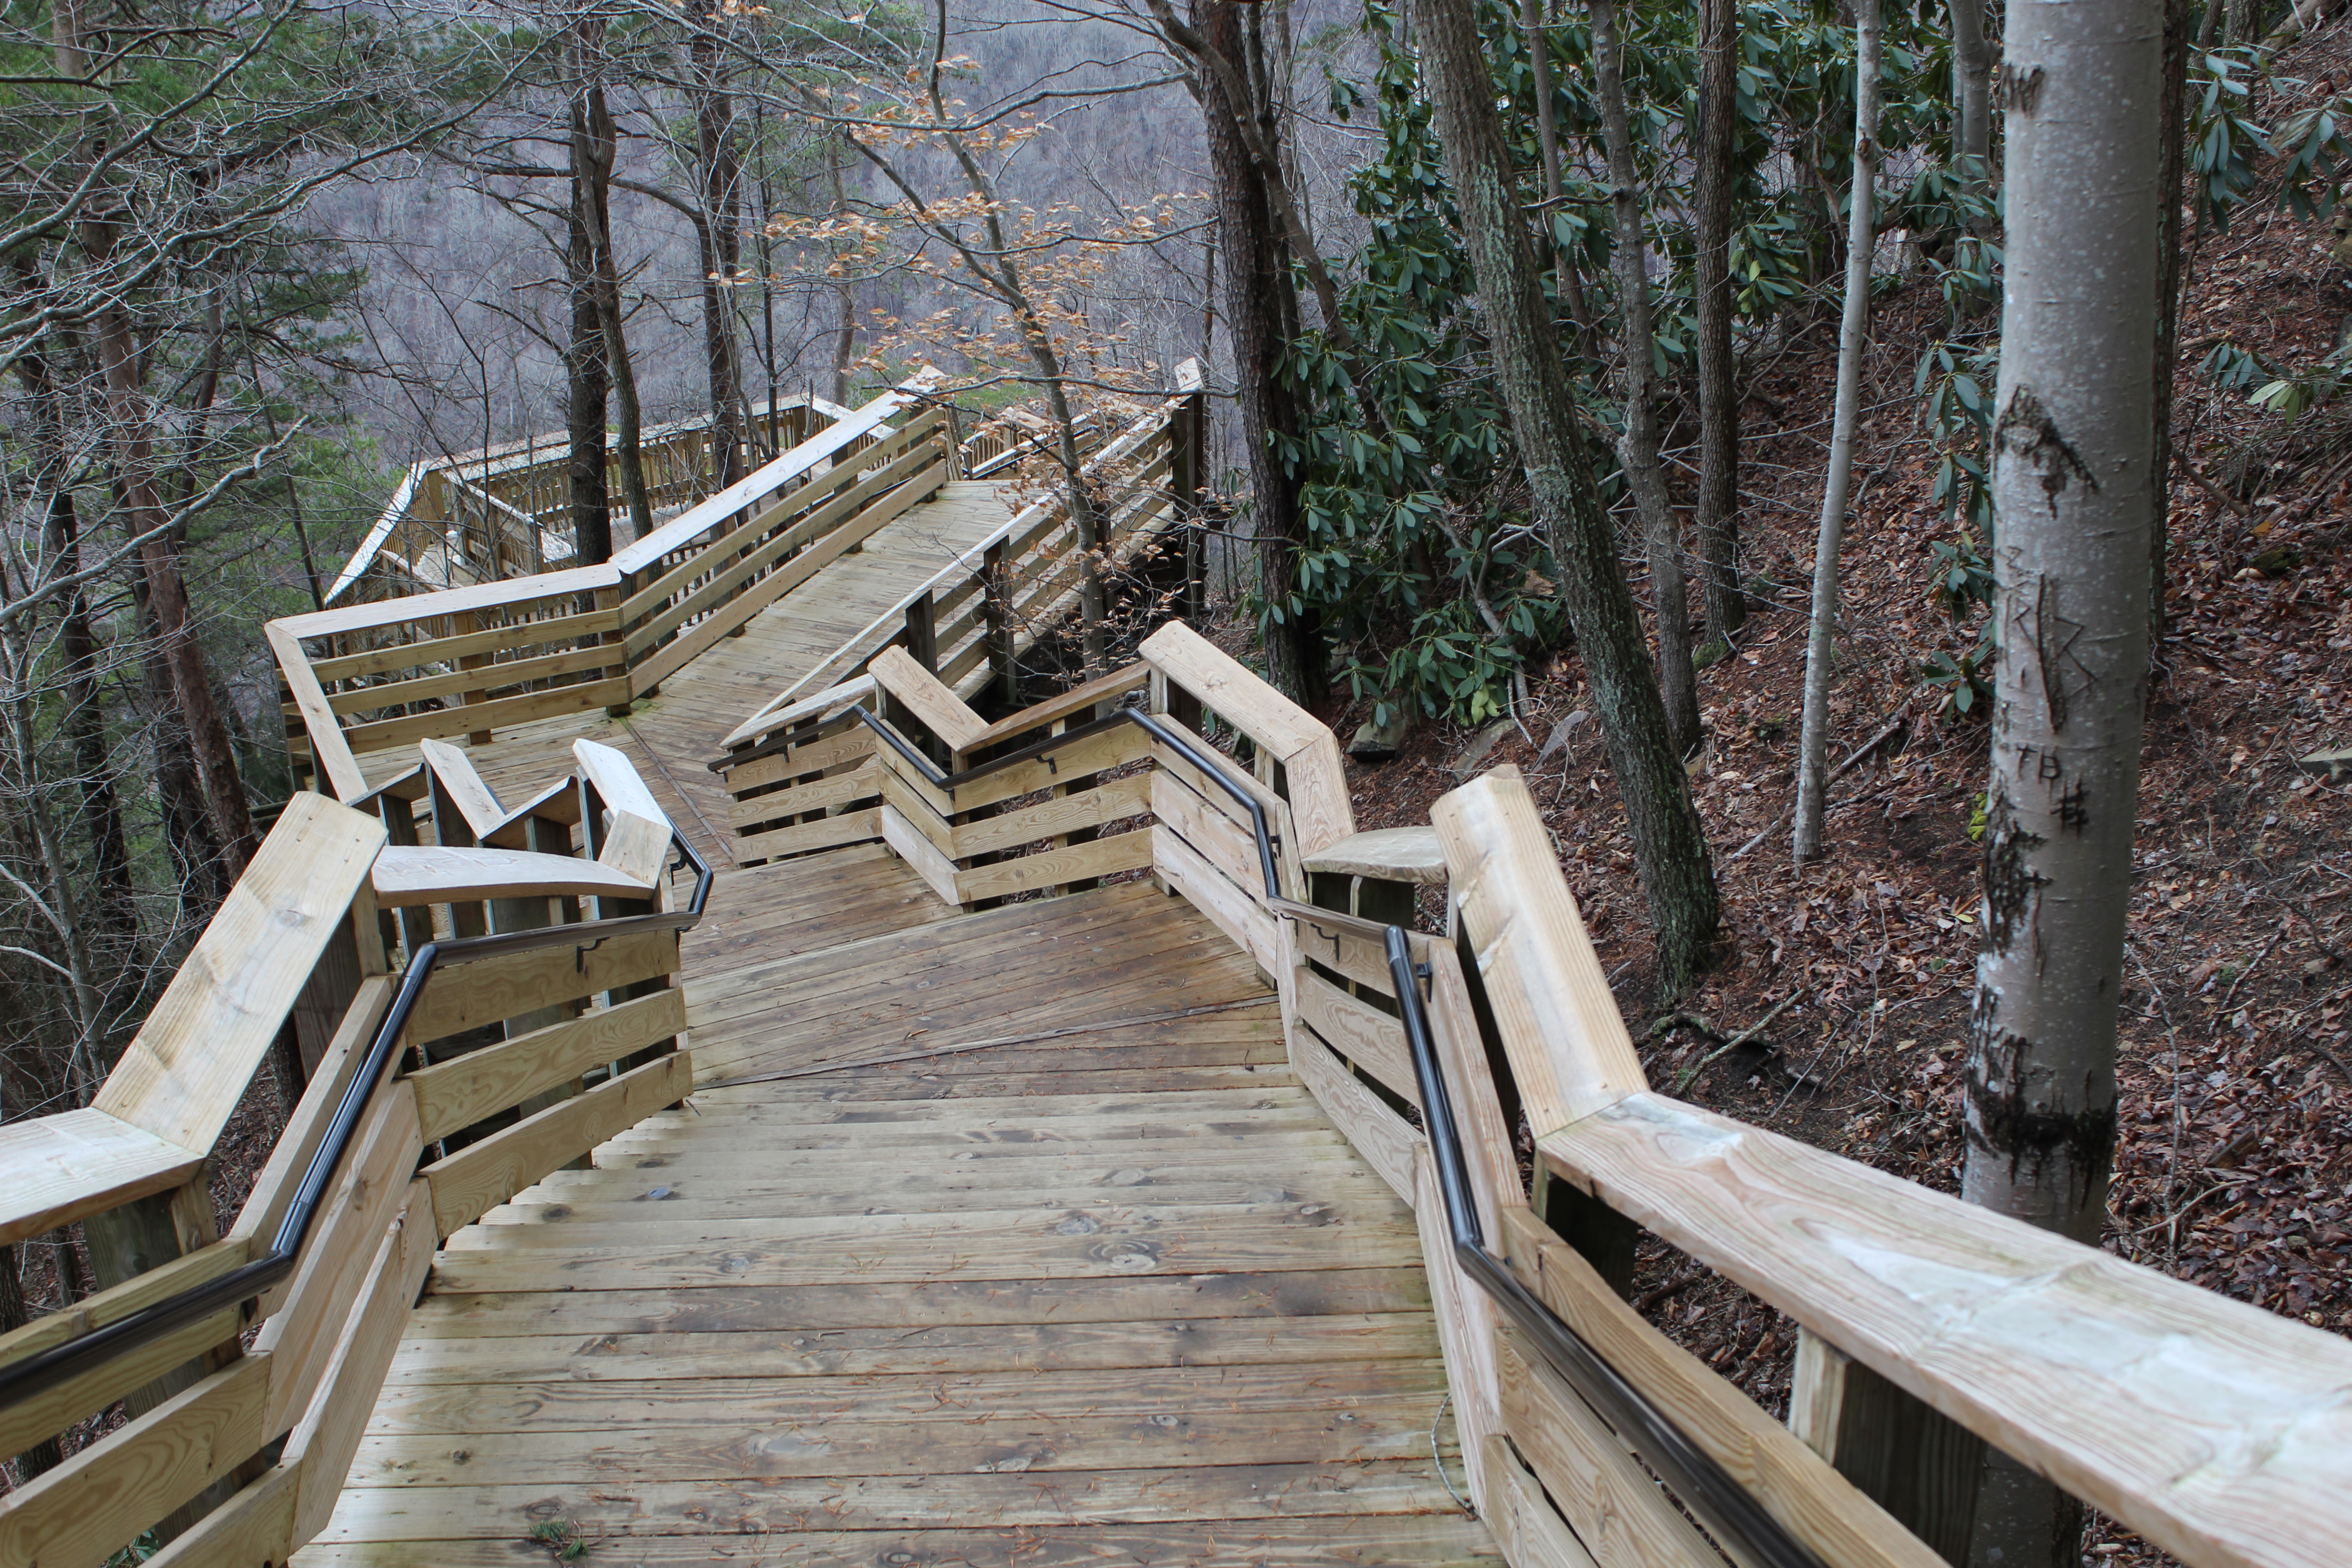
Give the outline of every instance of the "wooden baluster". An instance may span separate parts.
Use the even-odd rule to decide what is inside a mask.
[[[933,595],[928,590],[908,605],[905,613],[905,646],[909,655],[929,673],[938,675],[938,654]]]
[[[436,845],[446,847],[466,847],[477,845],[475,832],[436,773],[429,766],[425,773]],[[450,907],[452,934],[459,939],[482,935],[488,931],[487,907],[480,901],[453,902]]]
[[[605,679],[626,679],[629,674],[629,664],[625,649],[625,627],[616,627],[601,635],[604,645],[613,647],[614,663],[605,667],[601,672]],[[630,581],[625,577],[617,585],[595,590],[595,605],[599,611],[616,612],[630,588]],[[632,710],[632,701],[626,700],[605,708],[608,717],[626,719]]]
[[[1981,1439],[1801,1327],[1788,1422],[1793,1433],[1949,1563],[1966,1562],[1986,1447]]]
[[[461,635],[484,628],[485,614],[467,613],[451,617],[453,635]],[[481,670],[490,660],[487,654],[462,655],[457,661],[460,669],[466,671]],[[471,706],[487,701],[487,689],[469,688],[461,695],[461,705]],[[468,742],[476,745],[489,745],[494,738],[488,729],[468,732]]]
[[[990,688],[994,700],[1007,715],[1020,707],[1004,543],[1002,540],[985,548],[982,571],[982,605],[989,668],[992,671]]]

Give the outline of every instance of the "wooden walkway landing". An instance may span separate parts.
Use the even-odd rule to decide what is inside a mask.
[[[504,729],[491,745],[470,748],[476,769],[509,805],[527,799],[571,767],[570,745],[583,736],[625,751],[670,817],[717,868],[730,866],[727,794],[705,764],[719,754],[720,740],[767,700],[863,634],[893,605],[1006,521],[1010,514],[995,483],[960,479],[876,531],[859,551],[835,562],[748,622],[743,637],[725,638],[663,681],[658,696],[640,700],[627,721],[613,721],[599,710]],[[415,762],[414,747],[366,753],[360,760],[372,783],[389,777]]]
[[[1433,1564],[1494,1561],[1486,1532],[1449,1499],[1430,1454],[1445,1386],[1412,1220],[1288,1072],[1278,1011],[1252,965],[1188,905],[1143,882],[951,918],[897,860],[871,847],[724,877],[687,953],[688,1015],[700,1088],[687,1108],[646,1121],[451,1239],[412,1322],[331,1528],[296,1560],[304,1564],[512,1564],[548,1560],[532,1525],[576,1526],[590,1568],[639,1564]],[[803,1075],[727,1089],[720,1080],[786,1070]]]

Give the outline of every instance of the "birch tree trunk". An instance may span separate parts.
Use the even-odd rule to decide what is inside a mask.
[[[1846,280],[1832,437],[1815,554],[1792,843],[1793,859],[1800,865],[1822,856],[1825,809],[1828,695],[1839,595],[1839,558],[1848,507],[1860,393],[1859,377],[1869,332],[1871,267],[1874,247],[1874,182],[1878,162],[1880,20],[1878,0],[1856,0],[1857,46],[1856,134],[1850,205]]]
[[[1659,456],[1654,338],[1639,175],[1633,154],[1622,77],[1622,47],[1615,0],[1590,0],[1596,80],[1612,192],[1615,271],[1618,279],[1625,398],[1624,429],[1617,448],[1646,539],[1657,640],[1658,679],[1671,742],[1678,754],[1688,754],[1701,740],[1687,597],[1675,518]]]
[[[1962,1192],[1968,1200],[2094,1245],[2101,1231],[2116,1126],[2115,1057],[2147,665],[2149,561],[2155,489],[2152,405],[2158,286],[2164,9],[2140,0],[2011,0],[2007,9],[2006,268],[1991,481],[2000,522],[1995,558],[1999,658],[1983,872],[1982,940],[1964,1090],[1968,1152]],[[2080,1539],[2073,1510],[2047,1483],[2010,1467],[1980,1496],[1971,1561],[2019,1568],[2074,1561]]]
[[[1499,127],[1471,0],[1415,0],[1412,8],[1445,163],[1486,318],[1495,370],[1540,523],[1561,578],[1561,594],[1585,663],[1656,934],[1660,989],[1670,996],[1685,991],[1712,956],[1720,910],[1706,846],[1649,665],[1639,620],[1619,562],[1613,531],[1588,467],[1577,413]]]
[[[1734,383],[1733,292],[1729,268],[1738,122],[1737,68],[1740,33],[1738,0],[1700,0],[1700,57],[1694,264],[1700,455],[1696,518],[1706,615],[1705,637],[1728,653],[1729,639],[1746,622],[1747,604],[1738,569],[1738,496],[1739,405]]]

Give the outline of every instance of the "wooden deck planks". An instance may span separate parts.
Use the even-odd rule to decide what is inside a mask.
[[[1286,1065],[1279,1016],[1250,962],[1188,905],[1141,884],[952,917],[887,852],[870,846],[722,876],[707,921],[687,939],[686,1005],[700,1089],[451,1238],[399,1352],[329,1531],[297,1558],[302,1564],[511,1563],[539,1521],[572,1521],[598,1563],[789,1563],[1461,1564],[1495,1562],[1490,1537],[1451,1500],[1430,1458],[1445,1384],[1412,1215],[1320,1114]],[[779,1070],[803,1075],[724,1088],[720,1080]]]

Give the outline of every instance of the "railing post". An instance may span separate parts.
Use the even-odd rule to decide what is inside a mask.
[[[936,676],[938,672],[936,626],[933,595],[927,591],[908,605],[905,615],[905,645],[908,652],[925,671]]]
[[[986,627],[987,657],[999,698],[1008,713],[1019,709],[1017,668],[1015,662],[1004,543],[1001,541],[986,548],[982,570],[982,610]]]
[[[1791,1432],[1949,1563],[1967,1563],[1986,1444],[1981,1439],[1801,1326],[1788,1421]]]
[[[1170,414],[1171,464],[1170,483],[1182,535],[1181,562],[1183,586],[1181,599],[1181,612],[1187,620],[1196,620],[1202,613],[1205,552],[1202,527],[1203,520],[1202,463],[1203,438],[1203,397],[1195,391]]]
[[[630,673],[625,644],[626,628],[617,626],[602,635],[604,643],[614,648],[616,662],[604,668],[604,679],[627,679]],[[633,575],[624,574],[614,586],[597,589],[594,603],[599,610],[616,612],[633,587]],[[625,719],[632,710],[632,701],[625,700],[619,704],[608,705],[605,711],[609,717]]]
[[[1438,799],[1430,814],[1444,847],[1458,916],[1463,967],[1475,1004],[1495,1021],[1535,1138],[1646,1089],[1646,1079],[1532,799],[1516,769],[1505,766]],[[1637,1227],[1608,1205],[1550,1175],[1538,1161],[1534,1210],[1622,1295],[1630,1290]]]
[[[482,629],[482,614],[469,613],[452,617],[452,631],[460,635]],[[460,669],[466,671],[480,670],[490,661],[486,654],[462,655],[457,661]],[[461,695],[461,705],[473,706],[488,700],[486,691],[469,689]],[[494,738],[491,731],[482,730],[468,732],[469,743],[478,745],[489,745]]]

